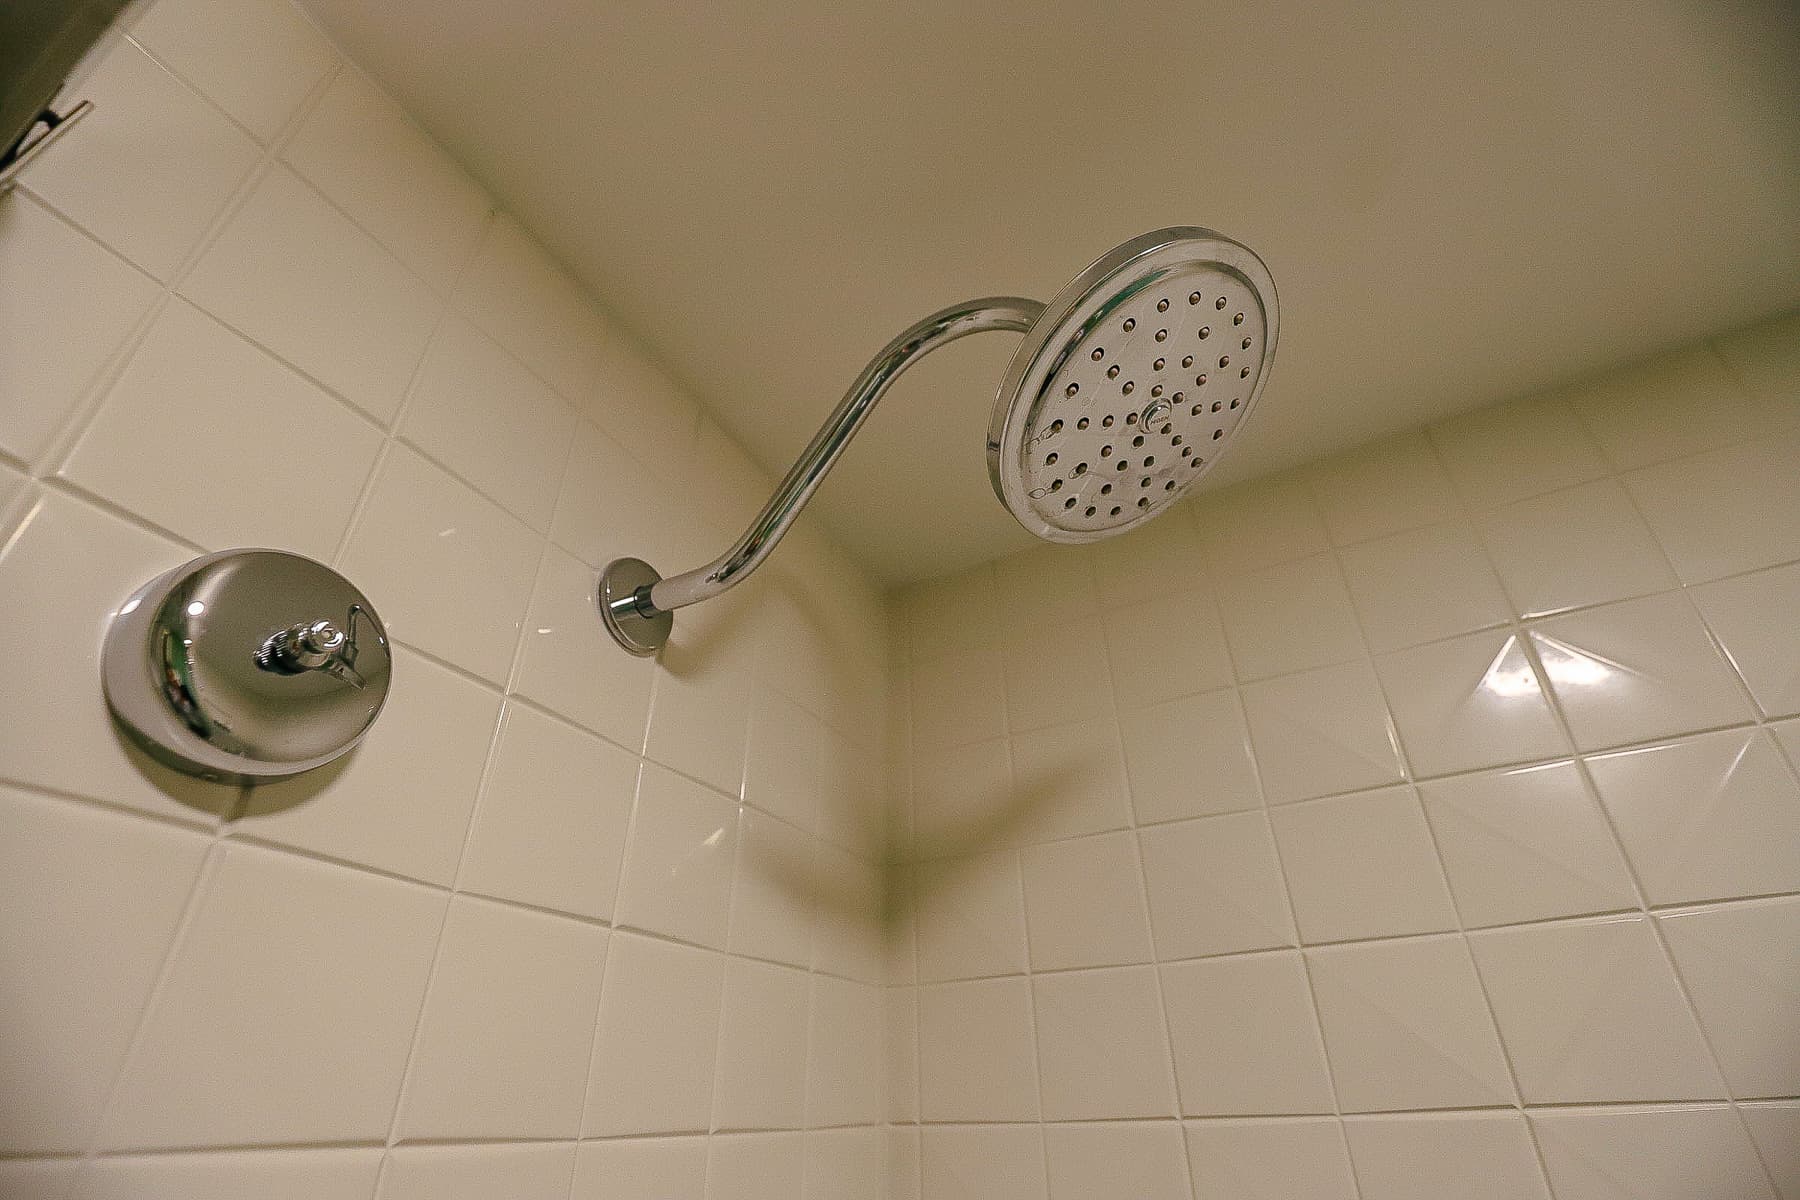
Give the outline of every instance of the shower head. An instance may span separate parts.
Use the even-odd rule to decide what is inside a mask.
[[[601,574],[596,600],[608,631],[631,654],[652,655],[667,642],[676,609],[722,593],[746,578],[771,552],[894,379],[915,361],[943,344],[972,333],[999,330],[1025,334],[997,395],[987,443],[990,476],[1003,505],[1033,534],[1054,542],[1085,542],[1121,533],[1158,515],[1210,470],[1247,417],[1265,382],[1278,331],[1274,284],[1264,263],[1243,245],[1208,230],[1178,226],[1135,237],[1092,263],[1047,305],[1016,297],[989,297],[945,308],[904,331],[871,360],[749,528],[727,552],[705,566],[668,579],[638,558],[615,559]]]
[[[1126,531],[1158,515],[1211,469],[1244,422],[1259,395],[1275,345],[1278,319],[1273,281],[1261,260],[1246,247],[1206,229],[1174,227],[1133,238],[1096,261],[1059,293],[1028,330],[1000,386],[987,442],[989,471],[999,499],[1026,529],[1047,541],[1089,542]]]

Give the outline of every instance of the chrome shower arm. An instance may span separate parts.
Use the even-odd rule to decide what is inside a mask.
[[[1040,302],[1018,297],[988,297],[950,306],[919,321],[894,338],[868,363],[749,527],[725,553],[705,566],[665,579],[638,559],[618,559],[602,573],[598,602],[608,628],[624,648],[641,655],[653,654],[667,638],[673,610],[719,595],[747,578],[772,552],[893,381],[913,363],[943,345],[970,334],[991,331],[1026,332],[1044,309]]]

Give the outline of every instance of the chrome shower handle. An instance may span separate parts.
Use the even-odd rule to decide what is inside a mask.
[[[362,606],[352,604],[343,627],[325,619],[299,622],[272,635],[256,652],[257,665],[276,674],[298,674],[309,671],[321,671],[355,688],[362,689],[366,682],[354,666],[358,654],[356,622]]]

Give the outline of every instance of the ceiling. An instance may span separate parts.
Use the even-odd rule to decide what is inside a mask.
[[[1135,233],[1174,223],[1212,226],[1259,250],[1281,293],[1282,343],[1258,417],[1215,474],[1217,483],[1240,479],[1800,305],[1800,6],[1781,0],[1522,0],[1496,5],[1420,0],[1210,0],[868,3],[596,0],[304,0],[336,38],[574,270],[772,473],[781,473],[869,356],[905,324],[954,300],[1000,292],[1048,298],[1093,258]],[[983,441],[993,395],[1016,339],[998,333],[955,343],[902,378],[815,501],[838,540],[888,582],[927,577],[1027,544],[987,483]]]

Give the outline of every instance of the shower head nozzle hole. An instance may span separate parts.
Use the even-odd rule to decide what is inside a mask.
[[[1210,336],[1210,326],[1202,326],[1198,332],[1198,337],[1203,340]]]
[[[1239,312],[1234,315],[1233,321],[1234,325],[1242,325],[1245,319],[1245,313]]]
[[[1052,466],[1057,462],[1059,457],[1057,453],[1051,452],[1045,457],[1045,465]]]
[[[1114,379],[1120,374],[1121,368],[1117,363],[1107,368],[1106,375],[1107,379]]]
[[[1105,350],[1101,347],[1097,347],[1092,350],[1090,357],[1095,361],[1100,361],[1104,356]]]
[[[1168,329],[1159,329],[1155,335],[1155,340],[1160,343],[1166,340],[1168,335]]]
[[[1169,307],[1169,301],[1165,298],[1160,300],[1156,306],[1157,312],[1166,312]]]
[[[1084,430],[1088,428],[1090,424],[1089,418],[1085,417],[1080,417],[1077,422],[1077,430]]]
[[[1070,382],[1065,389],[1065,396],[1072,398],[1078,394],[1079,390],[1079,384],[1075,382]]]
[[[1200,292],[1196,291],[1189,294],[1188,301],[1190,305],[1197,305],[1200,301],[1202,297]]]
[[[1122,324],[1123,331],[1130,332],[1134,330],[1136,326],[1136,322],[1135,318],[1126,318]]]
[[[1212,434],[1212,439],[1217,440],[1223,436],[1224,430],[1222,429],[1215,429]]]
[[[1129,395],[1134,391],[1135,385],[1133,381],[1127,381],[1122,387],[1122,394]]]
[[[1215,305],[1216,309],[1222,310],[1226,307],[1227,301],[1225,297],[1221,296],[1216,300]]]

